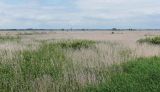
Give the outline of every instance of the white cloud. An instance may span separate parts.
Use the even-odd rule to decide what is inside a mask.
[[[0,17],[1,15],[0,22],[0,27],[7,24],[10,25],[20,24],[20,23],[24,22],[24,23],[20,25],[16,25],[18,26],[31,24],[36,25],[33,23],[37,23],[38,26],[41,26],[40,23],[44,23],[45,25],[49,25],[53,24],[59,25],[63,24],[70,25],[68,24],[72,25],[79,22],[79,20],[76,20],[81,18],[75,13],[73,12],[67,12],[66,7],[60,6],[41,6],[37,4],[27,5],[23,4],[25,5],[15,6],[17,5],[9,5],[4,3],[0,3]]]
[[[41,1],[39,0],[22,0],[26,2],[22,4],[11,4],[5,3],[0,1],[0,27],[17,27],[21,26],[28,27],[43,27],[43,25],[50,25],[52,28],[52,25],[62,25],[61,28],[64,25],[69,25],[69,27],[87,27],[95,27],[99,28],[99,25],[105,26],[106,25],[113,26],[121,24],[126,26],[130,24],[133,24],[138,25],[141,23],[148,23],[148,21],[152,21],[151,18],[144,16],[160,15],[160,1],[156,0],[76,0],[71,3],[75,6],[73,8],[61,5],[56,5],[52,6],[44,5],[38,1]],[[160,22],[158,19],[157,18],[158,22]]]
[[[87,16],[101,18],[109,18],[113,19],[124,18],[130,17],[141,16],[149,14],[160,14],[160,2],[156,0],[77,0],[77,2],[76,3],[82,14],[83,12],[84,16]]]

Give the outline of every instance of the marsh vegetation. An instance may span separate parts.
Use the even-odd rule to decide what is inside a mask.
[[[160,36],[152,36],[154,37],[149,37],[143,38],[138,40],[139,43],[145,43],[156,44],[160,44]]]
[[[130,48],[122,44],[116,42],[106,41],[80,40],[76,39],[64,40],[65,39],[58,40],[52,39],[54,40],[45,40],[37,41],[38,44],[30,45],[32,44],[24,44],[25,38],[21,38],[21,42],[12,42],[19,45],[19,50],[11,49],[0,49],[0,91],[3,92],[159,92],[160,88],[160,57],[156,56],[144,57],[138,56],[136,52]],[[13,41],[9,37],[3,37],[2,39],[8,42]],[[20,50],[20,47],[26,45],[26,47]]]

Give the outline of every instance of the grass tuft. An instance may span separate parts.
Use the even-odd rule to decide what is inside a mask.
[[[138,40],[139,43],[147,43],[156,44],[160,44],[160,36],[156,36],[154,37],[147,37],[143,39]]]
[[[92,47],[96,42],[95,41],[87,40],[72,40],[68,41],[60,42],[59,45],[63,48],[70,48],[75,49],[88,48]]]

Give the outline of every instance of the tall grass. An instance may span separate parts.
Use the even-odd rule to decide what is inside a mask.
[[[120,65],[115,65],[111,67],[110,68],[108,71],[109,77],[105,82],[101,84],[97,87],[98,86],[92,86],[87,89],[88,91],[93,92],[159,92],[160,88],[160,58],[158,57],[153,57],[149,58],[140,58],[127,62],[123,63]]]
[[[15,63],[11,63],[1,62],[0,67],[1,71],[0,72],[1,77],[0,80],[0,89],[5,92],[26,92],[30,91],[39,90],[39,86],[36,85],[42,85],[38,83],[35,83],[36,80],[40,78],[43,78],[43,76],[46,76],[51,78],[51,83],[57,83],[58,88],[62,86],[63,88],[61,92],[68,89],[68,87],[71,81],[66,81],[67,83],[66,82],[67,85],[62,84],[65,83],[64,76],[64,70],[68,68],[68,69],[73,66],[72,65],[71,61],[67,60],[63,51],[63,48],[67,48],[80,49],[80,47],[84,47],[89,46],[90,43],[86,43],[86,41],[74,41],[73,46],[72,43],[70,48],[70,46],[64,47],[64,44],[68,45],[68,42],[58,43],[43,43],[36,51],[26,50],[19,52],[15,56],[12,60],[13,61],[10,61]],[[56,88],[52,84],[51,88],[45,88],[48,90],[56,90]],[[37,88],[33,88],[36,86],[37,86]]]
[[[5,92],[129,92],[154,92],[152,91],[158,92],[159,88],[159,77],[160,68],[159,70],[160,62],[160,58],[156,57],[150,58],[144,58],[134,59],[131,51],[127,48],[115,43],[106,43],[84,40],[72,40],[68,41],[48,42],[43,42],[38,46],[36,50],[30,49],[20,50],[22,51],[13,52],[11,58],[7,57],[7,52],[2,52],[3,56],[0,62],[0,91]]]
[[[2,87],[2,89],[1,90],[9,92],[13,91],[16,92],[22,92],[26,91],[27,92],[33,90],[32,88],[34,80],[37,78],[39,78],[45,75],[50,76],[51,76],[53,80],[56,80],[62,76],[62,70],[64,61],[65,63],[65,58],[63,53],[59,47],[53,44],[45,44],[45,42],[42,46],[41,45],[37,51],[31,51],[27,50],[17,53],[17,54],[13,60],[15,64],[9,63],[5,64],[1,64],[1,74],[3,78],[2,78],[0,87]],[[3,76],[4,74],[4,78]]]

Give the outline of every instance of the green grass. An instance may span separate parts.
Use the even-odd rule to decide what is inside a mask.
[[[109,68],[104,67],[99,68],[89,67],[81,67],[83,71],[83,76],[81,77],[87,76],[88,80],[85,81],[83,85],[79,83],[76,79],[80,69],[78,69],[73,65],[73,61],[65,55],[65,51],[63,50],[69,49],[78,50],[82,48],[84,49],[88,49],[95,44],[95,42],[83,40],[77,40],[68,42],[67,41],[55,43],[49,43],[43,42],[37,50],[27,50],[21,51],[15,54],[15,56],[10,63],[6,62],[0,62],[0,92],[33,92],[37,91],[48,92],[101,92],[160,92],[160,57],[140,58],[129,61],[124,63],[111,65]],[[90,83],[89,80],[94,77],[98,83]],[[39,85],[44,85],[41,90]],[[93,75],[92,77],[89,75]],[[42,84],[45,83],[47,84]]]
[[[141,58],[131,61],[124,63],[120,65],[116,65],[112,66],[109,70],[109,74],[110,78],[106,80],[106,82],[101,84],[98,86],[92,86],[88,88],[89,91],[94,92],[159,92],[160,90],[160,58],[158,57],[153,57],[149,58]]]
[[[36,78],[45,74],[49,74],[50,75],[55,79],[59,78],[61,76],[62,72],[63,64],[65,61],[65,57],[63,52],[56,45],[52,44],[45,44],[37,51],[24,51],[21,53],[22,57],[21,56],[21,61],[19,62],[21,67],[21,71],[24,73],[22,74],[26,76],[25,77],[28,75],[27,79],[31,78],[32,79]]]
[[[156,44],[160,44],[160,36],[156,36],[154,37],[147,37],[143,39],[138,40],[139,43],[147,43]]]
[[[62,77],[63,64],[66,60],[63,52],[59,47],[54,44],[45,44],[45,43],[41,46],[40,46],[39,50],[35,51],[28,51],[28,50],[20,52],[18,55],[17,59],[13,60],[17,63],[15,65],[9,64],[0,64],[0,90],[4,92],[12,92],[10,91],[19,92],[28,92],[32,90],[32,84],[36,78],[39,78],[45,75],[51,76],[55,81]]]
[[[22,39],[18,36],[0,36],[0,42],[4,42],[11,41],[9,42],[14,41],[20,41]]]
[[[67,49],[68,48],[79,49],[85,47],[85,48],[92,43],[91,42],[90,40],[88,44],[87,41],[83,41],[81,40],[80,42],[76,41],[73,41],[71,45],[68,44],[72,42],[54,43],[44,43],[40,46],[38,50],[34,51],[27,50],[17,53],[16,58],[15,58],[11,61],[15,63],[16,64],[8,63],[0,64],[0,90],[3,92],[32,92],[33,90],[32,85],[35,80],[44,76],[44,75],[49,76],[50,76],[55,83],[59,83],[63,88],[61,92],[68,89],[69,85],[70,85],[71,88],[71,85],[75,84],[73,80],[73,82],[69,81],[67,81],[67,86],[60,82],[65,78],[63,78],[63,72],[64,68],[65,70],[71,67],[72,66],[71,59],[70,61],[65,57],[65,53],[63,52],[63,48]],[[53,88],[50,88],[50,90],[53,90]],[[63,81],[64,83],[66,82],[64,81]]]

